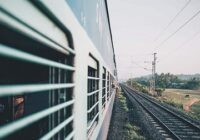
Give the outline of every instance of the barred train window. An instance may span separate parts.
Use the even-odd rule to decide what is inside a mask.
[[[102,80],[102,107],[105,108],[106,104],[106,70],[103,66]]]
[[[113,81],[114,79],[112,75],[110,73],[110,86],[111,90],[110,88],[111,95],[112,95],[114,88]]]
[[[90,63],[88,67],[88,89],[87,100],[88,98],[87,105],[87,118],[88,128],[87,126],[88,134],[89,134],[97,124],[99,117],[98,119],[99,109],[99,77],[99,72],[98,63],[95,59],[90,56],[89,59],[90,59]]]
[[[107,100],[111,99],[110,98],[110,75],[108,71],[107,73]]]
[[[67,53],[63,53],[54,49],[43,43],[26,36],[25,35],[10,28],[3,24],[0,24],[0,75],[0,132],[6,132],[6,137],[1,133],[0,135],[0,139],[4,138],[9,139],[37,139],[46,137],[50,132],[52,136],[48,139],[63,139],[73,132],[72,124],[73,122],[73,118],[72,109],[74,101],[73,96],[73,88],[74,86],[72,78],[74,69],[73,64],[74,54],[66,50]],[[55,127],[62,126],[59,132],[52,133]],[[19,128],[12,127],[17,120],[19,120]],[[10,127],[10,131],[4,128],[5,123]],[[33,121],[25,121],[30,119]]]

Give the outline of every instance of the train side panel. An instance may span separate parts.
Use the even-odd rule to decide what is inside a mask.
[[[1,1],[0,15],[1,19],[0,24],[1,33],[0,48],[0,60],[2,68],[0,71],[1,78],[0,83],[0,114],[5,117],[0,119],[0,132],[0,138],[7,138],[11,139],[15,137],[35,139],[39,138],[66,139],[86,140],[87,139],[105,139],[107,135],[115,94],[115,90],[114,83],[116,83],[116,67],[108,19],[103,19],[105,27],[105,32],[100,32],[99,33],[100,25],[100,16],[92,15],[86,9],[88,3],[82,1],[77,5],[72,5],[68,2],[64,0],[56,1],[52,0],[34,1],[15,1],[9,0],[7,1]],[[77,15],[72,9],[85,9],[84,14],[88,16],[92,16],[94,21],[88,21],[87,27],[83,26],[80,21],[82,11]],[[91,6],[93,10],[98,9],[97,3],[106,9],[104,1],[95,1]],[[102,10],[97,10],[96,15],[99,12],[107,14],[107,11]],[[34,129],[35,131],[30,136],[29,133]],[[103,33],[107,36],[102,39]],[[110,51],[105,51],[106,47]],[[93,28],[89,28],[90,24]],[[10,109],[12,111],[6,112]]]

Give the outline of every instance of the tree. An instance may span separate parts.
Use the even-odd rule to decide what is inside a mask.
[[[197,79],[197,78],[194,78],[190,79],[190,80],[186,82],[185,87],[185,88],[190,89],[198,89],[200,86],[200,80]]]

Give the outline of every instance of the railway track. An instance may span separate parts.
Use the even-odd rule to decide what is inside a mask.
[[[145,110],[147,116],[149,121],[151,122],[161,135],[163,139],[172,140],[200,140],[200,130],[199,126],[191,122],[185,118],[173,112],[164,106],[161,103],[154,100],[148,96],[141,93],[136,92],[124,85],[121,85],[122,89],[124,92],[132,102],[135,101]]]

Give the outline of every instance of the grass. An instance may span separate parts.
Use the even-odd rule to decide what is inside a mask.
[[[167,89],[164,91],[170,93],[168,92],[172,93],[183,94],[189,94],[194,97],[199,97],[200,99],[200,90],[193,90],[179,89]]]
[[[137,133],[140,129],[139,127],[135,126],[128,122],[127,122],[124,127],[125,127],[125,130],[127,134],[128,138],[128,139],[137,140],[145,140],[145,137],[142,136]]]
[[[198,103],[193,105],[190,112],[189,111],[189,115],[193,117],[195,119],[200,120],[200,102],[198,102]]]
[[[197,120],[200,120],[200,101],[192,105],[192,108],[191,106],[190,111],[187,112],[183,110],[183,104],[184,104],[195,98],[200,99],[200,91],[196,90],[191,90],[175,89],[166,89],[162,94],[162,96],[157,98],[159,99],[159,100],[175,107],[186,114],[193,118]],[[189,97],[187,98],[184,96],[189,95]]]
[[[127,121],[126,121],[123,127],[124,127],[124,130],[127,135],[127,139],[132,140],[145,140],[145,137],[144,137],[139,134],[140,128],[134,125],[129,121],[131,120]],[[118,93],[117,95],[119,100],[122,104],[122,108],[125,112],[129,113],[129,111],[131,111],[128,106],[126,97],[121,93]]]
[[[118,94],[118,97],[121,103],[122,103],[123,108],[127,113],[129,110],[129,109],[127,105],[127,102],[126,97],[121,94]]]

